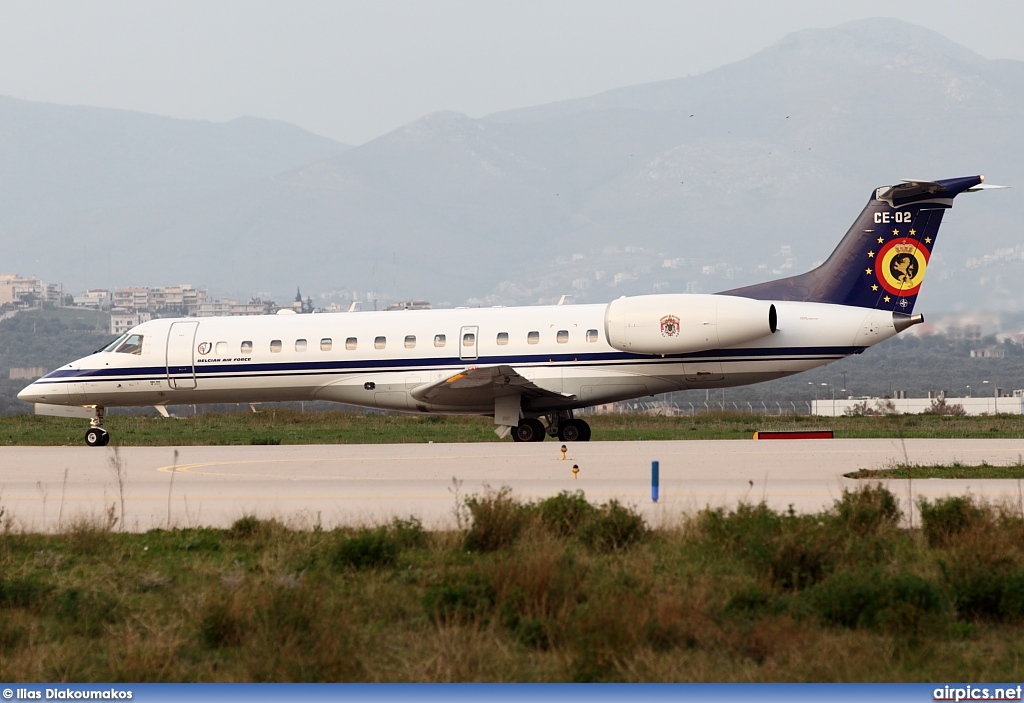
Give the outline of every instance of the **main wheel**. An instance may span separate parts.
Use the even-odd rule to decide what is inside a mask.
[[[85,441],[88,446],[105,446],[109,443],[110,437],[109,433],[103,429],[98,427],[88,429],[85,436]]]
[[[543,425],[539,420],[531,418],[524,418],[512,432],[514,441],[521,442],[536,442],[543,441],[545,434]]]
[[[589,441],[591,437],[591,429],[588,423],[582,420],[576,419],[571,419],[563,422],[559,427],[559,439],[566,442],[582,442]]]
[[[573,419],[562,421],[558,428],[558,439],[564,442],[570,442],[583,441],[583,434],[581,425],[581,421]]]

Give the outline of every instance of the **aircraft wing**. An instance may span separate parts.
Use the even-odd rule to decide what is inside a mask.
[[[519,395],[529,398],[555,398],[566,400],[573,396],[547,390],[538,386],[508,365],[473,367],[458,372],[444,379],[423,384],[412,389],[409,393],[414,399],[441,405],[460,406],[482,406],[493,402],[496,398],[513,395]]]

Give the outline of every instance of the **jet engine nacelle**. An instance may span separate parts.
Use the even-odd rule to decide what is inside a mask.
[[[610,345],[618,350],[636,353],[660,355],[696,352],[750,342],[774,333],[777,327],[777,314],[775,306],[769,302],[734,296],[702,294],[663,294],[619,298],[608,305],[605,316],[605,330]]]

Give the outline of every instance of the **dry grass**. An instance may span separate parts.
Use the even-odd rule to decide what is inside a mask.
[[[413,519],[363,529],[299,530],[246,516],[226,530],[181,529],[124,535],[108,522],[76,523],[57,536],[9,533],[0,536],[0,679],[48,681],[854,681],[1005,680],[1017,678],[1024,651],[1024,521],[1015,510],[954,498],[921,505],[922,530],[903,530],[899,506],[882,488],[870,487],[843,496],[833,509],[814,516],[779,514],[758,505],[682,516],[673,527],[622,531],[633,511],[607,505],[582,508],[580,495],[566,494],[540,504],[523,504],[504,491],[469,498],[472,523],[460,532],[427,533]]]

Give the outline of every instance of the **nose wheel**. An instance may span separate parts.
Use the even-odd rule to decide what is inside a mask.
[[[106,446],[110,440],[110,435],[106,430],[100,427],[93,427],[88,430],[85,435],[85,441],[88,446]]]
[[[97,406],[95,410],[96,415],[92,418],[90,427],[85,434],[85,441],[87,445],[92,447],[101,446],[106,446],[110,440],[110,435],[103,427],[104,408]]]

